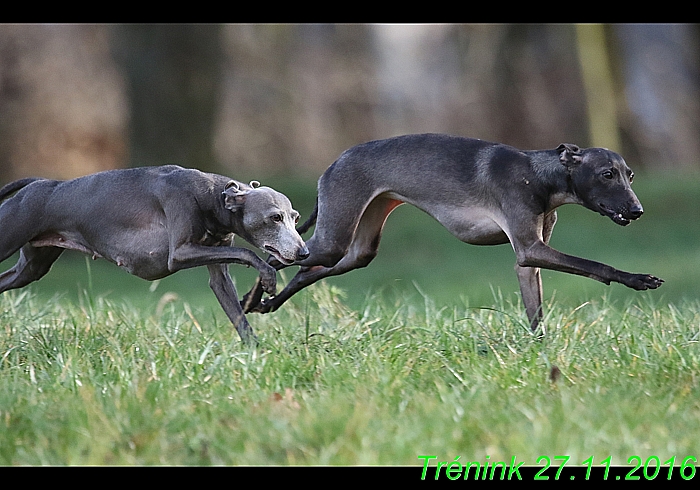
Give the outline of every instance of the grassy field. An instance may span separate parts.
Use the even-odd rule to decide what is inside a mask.
[[[556,248],[628,270],[656,274],[667,281],[660,290],[641,293],[555,272],[544,272],[547,333],[541,340],[529,333],[518,296],[511,249],[463,245],[417,210],[402,206],[390,218],[378,258],[368,268],[307,288],[275,314],[249,316],[261,340],[258,349],[244,348],[208,289],[206,271],[186,271],[154,284],[134,278],[110,265],[66,253],[46,278],[30,287],[0,295],[0,464],[283,464],[423,464],[420,455],[436,455],[436,461],[518,460],[534,466],[539,456],[567,455],[577,464],[592,456],[596,464],[611,455],[613,464],[627,464],[629,456],[658,457],[662,463],[675,456],[677,465],[690,454],[700,459],[700,219],[700,179],[640,176],[634,186],[647,211],[641,220],[623,229],[588,211],[572,206],[562,208],[552,242]],[[314,194],[307,184],[285,186],[271,183],[288,194],[305,217],[311,211]],[[244,292],[254,277],[251,270],[230,267],[239,289]]]
[[[697,303],[672,306],[634,303],[615,308],[604,302],[572,310],[549,308],[547,336],[541,341],[529,334],[517,307],[500,301],[494,309],[438,308],[431,302],[372,303],[359,313],[344,306],[335,288],[324,285],[310,289],[302,302],[256,320],[260,349],[243,349],[227,322],[218,315],[171,303],[158,315],[145,315],[127,304],[86,297],[77,304],[46,303],[28,295],[12,293],[2,296],[3,351],[0,385],[0,463],[16,464],[419,464],[418,455],[436,455],[442,460],[518,459],[532,465],[540,455],[567,455],[578,463],[593,455],[597,462],[611,455],[615,463],[624,464],[631,455],[683,458],[700,454],[700,395],[697,378],[700,366],[700,308]],[[551,380],[553,365],[562,373],[555,382]]]

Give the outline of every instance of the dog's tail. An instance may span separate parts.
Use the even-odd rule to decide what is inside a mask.
[[[317,198],[315,207],[310,216],[302,225],[298,226],[296,230],[300,235],[306,233],[310,227],[316,223],[317,216],[318,212],[318,200]]]
[[[7,184],[0,189],[0,201],[4,200],[11,194],[25,187],[33,182],[39,180],[43,180],[40,178],[32,177],[30,178],[25,178],[14,181]]]

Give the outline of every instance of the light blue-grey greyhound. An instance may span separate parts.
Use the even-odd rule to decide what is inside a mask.
[[[212,290],[243,341],[255,341],[255,336],[244,314],[228,271],[228,264],[233,263],[255,267],[260,273],[257,284],[264,292],[275,293],[277,271],[249,249],[233,246],[234,235],[238,235],[253,245],[271,254],[278,263],[288,265],[308,257],[308,249],[294,227],[299,217],[286,196],[268,187],[260,187],[258,183],[245,184],[220,175],[169,165],[106,171],[66,181],[30,178],[8,183],[0,192],[0,262],[20,250],[19,260],[13,267],[0,275],[0,292],[24,286],[43,277],[65,249],[77,250],[96,258],[101,257],[146,280],[155,280],[189,267],[208,266]]]

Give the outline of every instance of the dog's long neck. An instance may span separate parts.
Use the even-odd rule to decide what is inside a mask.
[[[559,161],[559,154],[557,150],[547,150],[545,151],[539,151],[525,152],[529,154],[532,168],[540,181],[548,190],[548,203],[546,212],[549,212],[564,204],[581,204],[581,200],[577,196],[572,183],[572,178],[569,169]]]

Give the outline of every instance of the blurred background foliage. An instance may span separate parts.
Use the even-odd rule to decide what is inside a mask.
[[[64,179],[103,169],[170,162],[236,175],[319,175],[344,149],[364,141],[415,132],[446,132],[506,143],[523,149],[550,148],[567,141],[583,146],[606,146],[621,153],[635,169],[700,167],[699,26],[693,25],[238,25],[0,25],[0,182],[33,174]]]
[[[444,132],[506,143],[523,149],[554,148],[563,142],[608,147],[622,154],[635,172],[648,175],[634,184],[647,210],[643,221],[623,230],[582,209],[564,209],[552,242],[556,247],[638,272],[654,273],[668,280],[662,291],[693,291],[700,281],[698,206],[700,159],[700,27],[696,25],[580,25],[568,24],[414,25],[238,24],[221,25],[67,25],[0,24],[0,183],[26,176],[70,178],[110,168],[175,163],[242,179],[258,179],[288,194],[304,217],[311,211],[315,197],[315,181],[343,150],[362,142],[405,133]],[[373,285],[386,288],[388,270],[396,281],[415,281],[433,295],[450,295],[472,284],[489,296],[488,284],[517,291],[509,247],[465,247],[416,210],[402,207],[394,213],[395,233],[388,229],[379,257],[369,269],[331,280],[361,294]],[[579,292],[605,287],[584,279],[547,272],[558,278],[555,287]],[[47,287],[61,288],[61,273],[47,276]],[[206,271],[196,287],[207,294]]]

